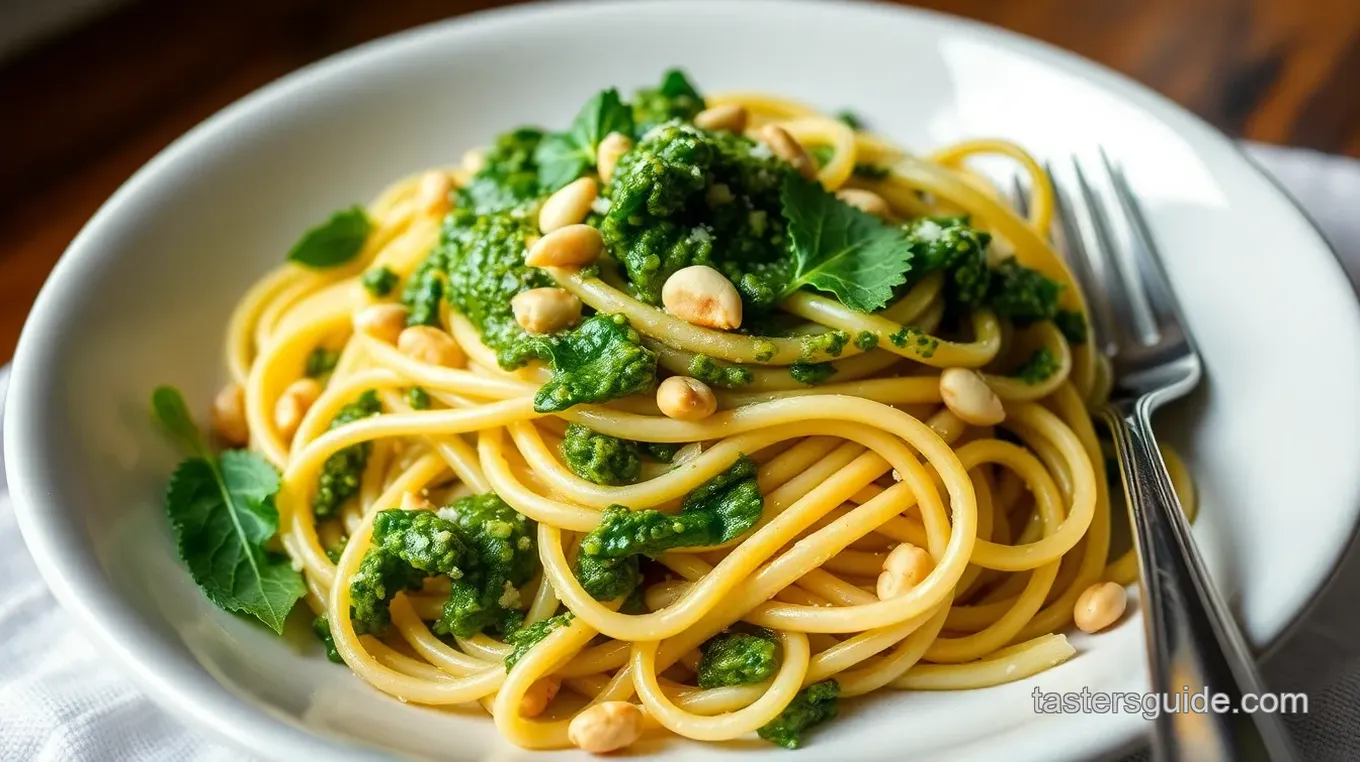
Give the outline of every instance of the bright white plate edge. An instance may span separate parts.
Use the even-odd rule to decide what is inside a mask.
[[[370,759],[378,750],[355,742],[314,735],[229,692],[200,669],[191,669],[172,681],[148,655],[130,645],[151,637],[148,627],[130,610],[117,604],[108,581],[90,567],[61,566],[56,559],[82,553],[81,542],[48,529],[48,517],[38,509],[47,467],[30,461],[18,444],[41,423],[26,408],[10,408],[4,418],[6,464],[19,527],[44,579],[62,604],[96,634],[95,644],[123,664],[135,681],[173,715],[257,755],[263,749],[281,760],[311,754]],[[252,112],[265,109],[323,78],[334,77],[394,50],[454,31],[470,35],[539,15],[548,23],[552,16],[635,4],[625,0],[586,0],[506,7],[440,21],[371,41],[301,68],[231,104],[181,136],[142,167],[106,201],[70,244],[41,290],[19,340],[7,399],[24,398],[36,391],[45,348],[34,339],[45,316],[60,300],[54,283],[98,270],[99,260],[86,254],[102,229],[113,224],[123,206],[167,166],[213,142]],[[1078,72],[1133,103],[1202,149],[1206,143],[1229,151],[1272,187],[1312,229],[1316,246],[1329,253],[1335,277],[1347,279],[1335,252],[1303,209],[1229,138],[1165,97],[1105,67],[1051,45],[983,23],[926,10],[871,2],[833,3],[826,0],[747,0],[746,4],[854,6],[856,12],[874,12],[952,28],[1005,45],[1056,67]],[[1360,523],[1356,506],[1351,506],[1351,527],[1317,565],[1306,595],[1281,608],[1270,627],[1268,652],[1278,645],[1326,587]],[[1089,745],[1067,738],[1069,754],[1083,748],[1109,755],[1138,743],[1143,727],[1136,719],[1123,714],[1102,725],[1102,741]],[[1083,740],[1095,741],[1086,731]]]

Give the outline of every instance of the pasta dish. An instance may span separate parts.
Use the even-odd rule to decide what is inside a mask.
[[[564,131],[514,128],[452,165],[398,180],[368,205],[341,209],[312,228],[237,304],[226,331],[227,384],[212,404],[211,446],[199,433],[179,392],[163,386],[152,397],[156,415],[189,454],[172,476],[165,501],[180,553],[195,581],[218,607],[253,616],[282,635],[290,612],[304,607],[326,654],[382,693],[435,708],[480,703],[506,738],[524,748],[611,751],[676,735],[709,742],[755,736],[788,748],[817,741],[809,729],[835,718],[842,700],[884,690],[964,690],[1027,678],[1074,656],[1067,630],[1100,631],[1120,619],[1137,567],[1132,552],[1111,556],[1112,510],[1103,448],[1087,409],[1108,394],[1111,370],[1088,336],[1083,298],[1049,237],[1055,198],[1046,172],[1017,145],[973,139],[918,156],[895,146],[847,114],[825,115],[792,100],[756,93],[702,95],[679,70],[626,100],[613,88],[594,95]],[[1024,204],[1014,204],[968,163],[982,154],[1009,158],[1026,178]],[[1184,468],[1168,459],[1184,504],[1194,506]]]

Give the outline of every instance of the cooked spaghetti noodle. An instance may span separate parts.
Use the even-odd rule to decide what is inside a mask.
[[[388,273],[416,296],[431,253],[458,231],[446,199],[469,199],[488,173],[475,161],[436,170],[396,182],[365,209],[370,224],[361,249],[351,261],[321,270],[290,263],[267,275],[245,295],[229,322],[225,362],[244,395],[250,446],[282,472],[277,501],[283,546],[306,577],[306,604],[327,621],[338,657],[372,687],[410,702],[438,706],[481,702],[506,738],[525,748],[616,748],[646,730],[717,742],[756,732],[793,746],[803,714],[835,714],[819,701],[885,690],[953,690],[1024,679],[1074,656],[1065,635],[1082,592],[1106,580],[1127,585],[1137,571],[1133,558],[1110,558],[1111,510],[1104,456],[1087,408],[1104,394],[1110,372],[1090,348],[1049,319],[1018,320],[953,296],[959,284],[943,271],[903,283],[879,309],[857,310],[823,288],[794,290],[766,307],[771,319],[736,332],[685,320],[647,294],[613,248],[593,265],[544,266],[513,289],[537,285],[589,314],[623,316],[659,376],[686,376],[707,367],[717,412],[670,417],[652,393],[555,407],[539,391],[559,373],[552,354],[507,361],[482,320],[441,297],[425,325],[458,345],[440,357],[354,323],[367,309],[397,303],[392,284],[373,288],[372,273]],[[870,191],[886,231],[923,219],[962,218],[989,246],[990,266],[1005,259],[1057,285],[1057,306],[1067,316],[1084,316],[1082,296],[1047,235],[1055,203],[1049,177],[1021,148],[995,139],[963,142],[920,157],[791,100],[741,92],[708,98],[678,120],[702,139],[701,113],[739,114],[753,157],[767,158],[768,125],[778,125],[806,154],[824,191]],[[532,547],[529,567],[504,579],[504,596],[467,604],[495,609],[473,632],[447,623],[475,552],[442,574],[407,557],[432,540],[423,535],[385,535],[401,510],[428,510],[492,493],[519,517],[506,554]],[[746,462],[760,507],[736,537],[636,554],[634,590],[599,600],[581,579],[583,562],[615,507],[681,517]],[[585,479],[561,454],[578,436],[662,446],[629,479]],[[755,676],[704,687],[716,640],[738,634],[776,658]],[[1004,412],[995,423],[968,424],[941,379],[953,369],[974,370]],[[1010,157],[1029,180],[1028,216],[1022,217],[966,162],[982,154]],[[320,388],[285,425],[278,411],[317,353],[331,353],[334,365]],[[619,173],[641,169],[625,152],[600,198],[574,221],[598,228]],[[360,467],[343,490],[325,474],[347,452]],[[533,221],[549,193],[534,191],[515,214]],[[607,175],[603,156],[585,155],[578,176]],[[372,578],[387,560],[402,567],[404,585]],[[381,583],[379,627],[358,614],[371,608],[374,583]],[[590,715],[610,702],[632,702],[641,712]],[[1027,378],[1016,368],[1037,355],[1046,367]],[[446,533],[459,526],[457,510],[438,509]],[[322,511],[318,483],[339,497]],[[345,413],[369,392],[367,412]],[[442,274],[426,285],[449,288]]]

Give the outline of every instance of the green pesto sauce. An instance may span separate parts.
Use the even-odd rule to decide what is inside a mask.
[[[364,272],[360,280],[363,287],[375,298],[385,298],[393,291],[399,280],[397,273],[385,266],[377,266]]]
[[[754,376],[751,370],[743,366],[714,359],[705,355],[694,355],[688,367],[689,375],[711,386],[717,386],[727,388],[735,388],[747,385],[753,382]]]
[[[539,269],[525,266],[524,259],[529,237],[537,232],[531,216],[516,207],[511,210],[480,215],[459,211],[446,218],[439,245],[431,256],[439,258],[446,269],[447,297],[456,309],[480,330],[483,342],[496,351],[500,366],[509,369],[521,366],[533,353],[527,344],[531,338],[515,320],[510,301],[519,292],[533,288],[550,286],[554,283]]]
[[[632,109],[633,119],[638,135],[643,135],[654,126],[672,120],[692,121],[694,117],[705,108],[704,99],[679,69],[673,69],[665,72],[659,87],[640,90],[634,95]]]
[[[807,362],[818,356],[824,356],[839,357],[850,341],[850,335],[844,331],[832,330],[817,334],[803,336],[800,343],[800,361]]]
[[[564,462],[574,474],[595,484],[615,486],[635,483],[640,476],[642,449],[638,443],[599,433],[586,426],[569,422],[560,447]]]
[[[889,337],[890,342],[901,349],[913,345],[920,353],[923,358],[931,358],[939,345],[939,340],[911,326],[903,326],[903,328]]]
[[[665,279],[681,268],[701,264],[716,268],[735,284],[746,306],[756,313],[771,308],[789,278],[791,259],[781,211],[780,190],[785,177],[793,172],[791,166],[773,156],[768,149],[744,137],[728,133],[709,133],[681,122],[669,122],[649,130],[633,150],[623,156],[606,191],[610,206],[600,225],[607,247],[622,264],[639,299],[657,305]]]
[[[1047,347],[1040,347],[1018,368],[1011,375],[1021,380],[1028,385],[1036,385],[1044,382],[1059,370],[1060,365],[1057,359]]]
[[[868,351],[877,347],[879,342],[877,335],[870,331],[862,331],[855,337],[854,342],[856,347],[864,351]]]
[[[838,371],[831,362],[821,362],[819,363],[796,363],[789,366],[789,374],[795,380],[805,385],[814,386],[826,383]]]
[[[344,502],[358,492],[361,478],[371,452],[372,442],[365,441],[344,448],[331,455],[323,465],[312,504],[315,515],[320,519],[333,515]],[[341,408],[331,422],[329,428],[334,429],[357,420],[379,414],[381,410],[381,404],[374,389],[363,392],[355,401]]]

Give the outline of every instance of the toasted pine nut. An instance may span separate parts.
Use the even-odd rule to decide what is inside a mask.
[[[553,676],[548,676],[537,680],[531,684],[521,699],[519,712],[522,717],[529,718],[536,717],[542,714],[559,692],[561,685],[561,679]]]
[[[988,426],[1000,423],[1005,420],[1005,411],[1001,400],[987,385],[980,374],[973,370],[965,368],[948,368],[942,372],[939,384],[942,399],[947,408],[965,422],[975,426]]]
[[[597,260],[604,248],[604,242],[599,230],[584,224],[571,224],[557,229],[545,235],[531,246],[525,260],[527,265],[535,267],[581,267],[592,263]]]
[[[761,130],[760,139],[769,146],[771,150],[776,156],[792,165],[803,177],[810,180],[816,178],[816,168],[812,159],[805,149],[783,128],[775,124],[768,124]]]
[[[894,548],[885,559],[883,570],[877,581],[877,593],[880,600],[887,600],[904,594],[921,583],[934,568],[934,562],[927,551],[910,543],[903,543]]]
[[[742,302],[734,285],[716,269],[703,265],[694,265],[681,269],[670,276],[663,285],[662,302],[668,312],[691,324],[726,330],[740,327],[742,320]]]
[[[405,326],[408,310],[400,304],[384,303],[367,307],[355,314],[353,321],[356,332],[367,335],[389,344],[394,344]]]
[[[1118,621],[1125,611],[1127,603],[1127,595],[1125,589],[1116,583],[1108,581],[1091,585],[1081,593],[1075,603],[1073,615],[1076,626],[1084,632],[1094,633],[1104,629]]]
[[[418,325],[406,328],[400,333],[396,347],[404,354],[418,361],[442,367],[458,367],[464,364],[465,360],[464,352],[455,340],[447,333],[431,326]]]
[[[578,298],[563,289],[554,287],[544,287],[524,291],[511,298],[511,307],[517,323],[528,332],[541,334],[555,332],[575,324],[579,319],[582,309],[582,303]]]
[[[614,171],[620,158],[631,150],[633,146],[632,140],[627,136],[617,132],[611,132],[601,140],[597,148],[596,157],[597,172],[601,181],[606,184],[611,181]]]
[[[470,174],[476,174],[484,168],[486,162],[484,149],[470,149],[463,154],[460,164],[463,170]]]
[[[302,378],[287,386],[275,404],[274,421],[281,437],[285,441],[291,441],[307,411],[322,393],[323,386],[313,378]]]
[[[598,185],[594,178],[581,177],[556,191],[544,202],[539,212],[539,228],[545,234],[570,225],[580,223],[585,219],[598,195]]]
[[[684,376],[673,376],[666,379],[659,385],[657,393],[657,404],[663,414],[674,419],[692,421],[705,418],[716,412],[717,404],[716,396],[708,386],[695,378]]]
[[[695,126],[708,131],[728,131],[736,133],[744,132],[748,119],[748,113],[746,108],[737,104],[724,104],[705,109],[695,116],[693,122]]]
[[[433,510],[433,506],[429,500],[410,492],[404,492],[402,498],[400,509],[408,511],[424,511]]]
[[[642,736],[643,713],[635,704],[623,701],[607,701],[589,707],[574,717],[568,727],[568,739],[577,747],[592,753],[605,753],[628,747]]]
[[[443,216],[451,207],[450,193],[453,189],[452,179],[444,172],[440,171],[430,171],[422,174],[418,187],[416,198],[417,207],[428,214]]]
[[[844,188],[837,191],[835,195],[838,199],[867,213],[882,218],[888,217],[890,211],[889,206],[884,199],[872,191],[854,188]]]
[[[213,430],[225,443],[238,447],[246,445],[249,440],[249,428],[247,423],[245,393],[242,386],[233,382],[221,389],[214,399],[211,411],[211,421]]]

